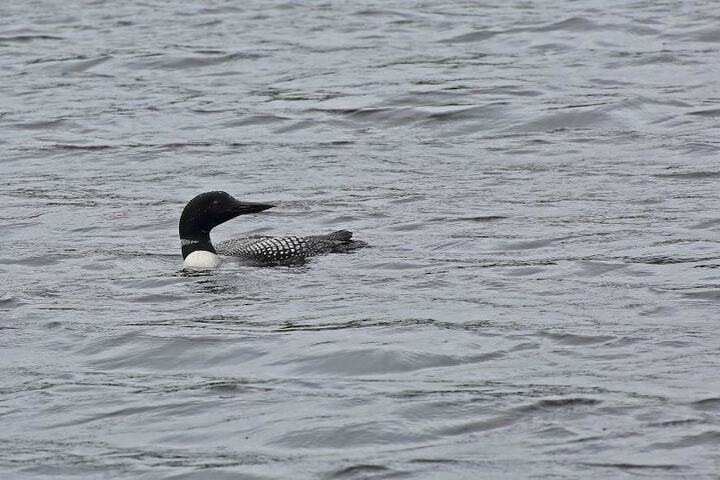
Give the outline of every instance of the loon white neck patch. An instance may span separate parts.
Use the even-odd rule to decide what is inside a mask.
[[[182,247],[198,243],[200,242],[198,240],[194,240],[181,238],[180,241],[181,247]]]
[[[183,269],[207,270],[216,268],[221,264],[221,260],[219,256],[211,252],[201,250],[197,250],[189,254],[185,259],[183,263]]]

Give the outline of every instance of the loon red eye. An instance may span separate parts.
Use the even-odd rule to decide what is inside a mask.
[[[213,208],[214,207],[218,207],[220,206],[220,202],[218,200],[214,200],[212,203]]]

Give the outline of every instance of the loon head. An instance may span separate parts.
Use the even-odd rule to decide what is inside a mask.
[[[193,198],[185,207],[180,218],[179,231],[183,256],[186,261],[190,254],[198,251],[216,253],[210,241],[209,232],[215,227],[239,215],[260,212],[273,207],[273,205],[240,201],[223,191],[214,191],[200,194]]]

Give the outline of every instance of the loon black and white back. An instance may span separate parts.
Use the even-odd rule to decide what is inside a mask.
[[[358,247],[361,242],[351,241],[352,233],[346,230],[342,230],[325,235],[302,237],[295,236],[275,238],[271,237],[249,237],[230,240],[218,243],[216,247],[217,252],[221,255],[240,257],[246,260],[259,263],[266,263],[277,262],[290,263],[303,260],[308,257],[330,253],[345,253]]]
[[[325,235],[278,237],[257,236],[233,239],[213,245],[209,236],[211,229],[239,215],[259,212],[273,207],[273,205],[239,201],[225,192],[216,192],[202,193],[192,199],[185,207],[180,219],[179,230],[185,269],[204,270],[216,268],[221,262],[220,255],[235,257],[247,263],[263,265],[293,263],[302,261],[309,257],[330,253],[346,253],[367,245],[363,242],[352,240],[352,232],[341,230]]]

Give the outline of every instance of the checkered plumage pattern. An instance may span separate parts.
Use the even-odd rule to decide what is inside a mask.
[[[235,239],[218,243],[214,246],[218,254],[237,257],[253,262],[264,263],[300,261],[307,257],[329,253],[346,251],[351,248],[354,243],[351,239],[352,233],[345,231],[339,231],[326,235],[300,237],[294,236],[277,238],[260,236]]]

